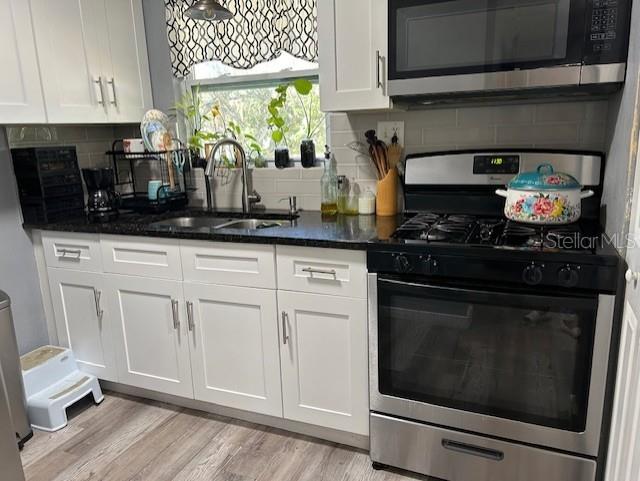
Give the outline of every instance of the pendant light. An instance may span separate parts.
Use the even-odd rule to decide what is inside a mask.
[[[213,21],[227,20],[233,17],[233,15],[230,11],[215,0],[198,0],[193,3],[193,5],[186,10],[186,15],[194,20]]]

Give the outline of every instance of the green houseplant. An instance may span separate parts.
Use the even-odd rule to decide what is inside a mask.
[[[317,111],[313,109],[313,102],[314,98],[311,94],[313,88],[313,84],[309,79],[301,78],[278,85],[275,90],[276,95],[271,101],[268,108],[269,113],[268,124],[272,129],[272,138],[277,145],[283,141],[287,145],[286,135],[289,129],[282,113],[284,107],[288,99],[288,89],[292,87],[304,118],[303,129],[303,138],[300,145],[301,161],[303,167],[310,167],[315,165],[316,158],[315,145],[313,141],[313,137],[321,126],[324,119],[324,114],[317,115]]]
[[[271,137],[275,145],[275,153],[274,151],[275,164],[277,168],[283,168],[288,167],[290,163],[290,159],[286,134],[288,131],[282,112],[287,100],[287,92],[289,84],[280,84],[275,89],[276,96],[269,101],[268,110],[269,115],[267,119],[267,124],[271,130]]]
[[[202,154],[204,150],[204,144],[215,140],[215,135],[202,129],[204,122],[211,120],[210,113],[206,112],[200,96],[200,86],[196,85],[193,89],[186,90],[174,107],[183,120],[188,131],[187,145],[194,159],[198,159],[198,163],[203,163]]]

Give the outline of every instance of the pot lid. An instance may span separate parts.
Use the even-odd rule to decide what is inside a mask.
[[[580,183],[572,176],[568,174],[554,171],[553,166],[549,164],[542,164],[538,166],[536,171],[520,173],[509,182],[508,188],[519,190],[557,190],[582,189]]]

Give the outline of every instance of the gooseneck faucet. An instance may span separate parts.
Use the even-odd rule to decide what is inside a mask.
[[[213,193],[211,187],[211,179],[214,175],[215,161],[215,155],[220,148],[226,145],[232,145],[239,153],[242,166],[242,184],[243,188],[242,195],[242,208],[244,214],[250,214],[252,210],[252,205],[261,201],[261,196],[254,190],[249,194],[248,179],[248,169],[246,155],[245,151],[241,144],[234,139],[230,138],[224,138],[217,142],[211,150],[208,157],[204,173],[205,177],[206,193],[207,206],[208,210],[212,210],[213,203],[212,199]]]

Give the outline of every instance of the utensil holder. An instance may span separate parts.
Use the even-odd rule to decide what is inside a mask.
[[[382,180],[377,181],[377,188],[376,211],[377,216],[393,216],[397,214],[397,193],[398,175],[396,169],[391,169]]]

